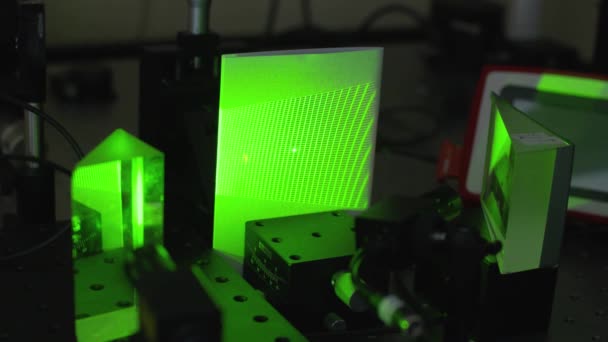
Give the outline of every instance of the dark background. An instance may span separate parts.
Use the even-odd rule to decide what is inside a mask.
[[[600,0],[547,1],[543,3],[539,18],[539,34],[534,38],[543,40],[517,49],[507,48],[501,37],[490,32],[491,49],[474,39],[450,36],[449,43],[427,39],[418,22],[397,11],[381,18],[369,29],[379,35],[360,41],[352,35],[347,45],[368,45],[385,47],[381,95],[379,138],[394,138],[407,143],[397,148],[383,148],[376,153],[373,188],[374,201],[395,194],[417,196],[435,187],[435,161],[441,142],[447,139],[459,144],[463,142],[472,95],[482,64],[501,63],[547,67],[578,71],[598,71],[594,63]],[[118,127],[138,135],[139,105],[139,47],[148,44],[173,41],[177,31],[187,29],[187,0],[79,0],[54,0],[47,2],[48,94],[45,109],[66,127],[80,144],[86,153]],[[311,16],[314,29],[300,32],[301,44],[281,34],[302,28],[305,23],[300,0],[279,0],[273,33],[279,37],[262,47],[257,39],[269,34],[267,19],[274,0],[214,0],[211,13],[211,29],[225,39],[224,51],[241,51],[299,46],[316,47],[315,39],[326,44],[327,32],[354,33],[371,12],[388,4],[402,4],[416,10],[425,21],[433,22],[432,0],[311,0]],[[603,341],[608,314],[608,264],[605,250],[606,234],[601,227],[577,224],[569,226],[553,318],[552,341]],[[104,87],[103,82],[95,82],[98,96],[75,102],[57,95],[61,89],[54,80],[65,80],[75,69],[89,76],[100,71],[111,76]],[[67,143],[53,129],[46,129],[45,144],[48,159],[71,169],[76,161]],[[57,220],[70,218],[69,180],[57,175]],[[0,110],[0,132],[21,119],[20,113]],[[465,1],[481,7],[490,2],[505,3],[504,18],[508,19],[510,1],[477,1]],[[13,203],[0,195],[0,213],[13,210]],[[536,58],[539,49],[548,52],[546,58]],[[173,113],[167,113],[166,120],[171,120]],[[436,22],[429,27],[438,29]]]

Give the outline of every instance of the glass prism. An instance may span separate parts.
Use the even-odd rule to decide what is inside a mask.
[[[75,269],[75,292],[77,337],[81,340],[110,340],[133,334],[138,330],[135,292],[126,277],[123,266],[127,252],[146,245],[163,243],[164,174],[164,154],[119,128],[104,140],[77,164],[72,177],[72,224],[73,254]]]
[[[481,199],[482,209],[492,238],[501,242],[503,247],[497,256],[498,263],[501,273],[512,273],[546,267],[552,267],[558,264],[565,219],[567,209],[573,160],[573,144],[550,131],[500,97],[493,95],[493,101]]]

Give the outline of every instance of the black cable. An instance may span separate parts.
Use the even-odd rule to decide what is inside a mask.
[[[349,265],[349,269],[351,273],[351,277],[354,285],[360,291],[361,291],[367,298],[372,291],[361,277],[360,279],[359,272],[362,264],[366,254],[365,250],[363,248],[359,248],[352,257]]]
[[[64,227],[56,233],[44,241],[30,248],[24,250],[20,252],[16,253],[10,255],[0,256],[0,261],[6,261],[27,255],[37,251],[45,247],[53,242],[59,238],[63,234],[67,232],[71,229],[71,221],[64,221],[59,223],[65,223]]]
[[[415,21],[417,25],[425,30],[429,30],[430,26],[427,21],[421,13],[414,9],[408,6],[400,4],[392,4],[380,8],[374,11],[364,19],[362,23],[359,28],[360,33],[368,32],[374,24],[385,16],[389,14],[395,13],[399,13],[405,15],[409,17]]]
[[[7,160],[18,161],[33,162],[41,165],[45,165],[51,167],[55,170],[60,172],[68,176],[71,176],[71,171],[53,162],[47,160],[32,156],[20,155],[14,155],[0,154],[0,160]]]
[[[421,106],[416,106],[403,105],[380,110],[380,120],[379,132],[377,138],[377,150],[387,150],[393,153],[427,163],[437,164],[438,157],[427,155],[419,154],[411,151],[409,148],[433,138],[439,135],[441,126],[439,116],[429,114],[428,116],[433,120],[432,127],[428,132],[418,134],[413,137],[402,139],[389,138],[382,132],[384,127],[389,124],[382,120],[396,121],[397,123],[391,122],[390,128],[399,127],[398,118],[399,114],[415,111],[426,112],[425,108]]]
[[[26,110],[37,115],[42,118],[50,125],[54,127],[68,142],[77,155],[78,161],[84,157],[84,153],[76,141],[73,137],[67,130],[67,129],[51,116],[46,113],[42,110],[31,105],[18,99],[3,93],[0,93],[0,101]]]

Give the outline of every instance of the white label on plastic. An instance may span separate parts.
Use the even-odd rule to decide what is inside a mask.
[[[562,145],[564,142],[560,139],[554,136],[549,135],[543,132],[537,132],[535,133],[530,133],[514,134],[513,138],[526,145]]]

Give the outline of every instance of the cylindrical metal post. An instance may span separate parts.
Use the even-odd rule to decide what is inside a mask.
[[[206,23],[207,13],[207,4],[208,0],[189,0],[190,21],[189,25],[189,29],[191,33],[196,34],[201,34],[206,33],[205,31],[208,23]]]
[[[208,21],[209,19],[209,10],[210,0],[189,0],[189,15],[190,21],[189,26],[189,30],[192,34],[196,35],[207,34],[209,25]],[[195,69],[199,69],[201,64],[201,57],[195,57],[193,63]]]

